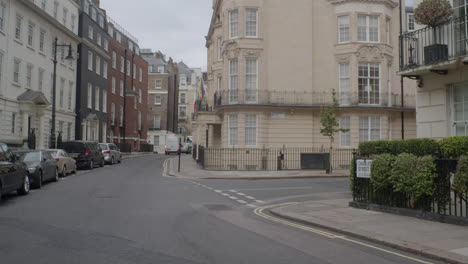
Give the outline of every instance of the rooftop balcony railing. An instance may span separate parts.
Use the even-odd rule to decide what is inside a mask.
[[[462,17],[454,17],[447,23],[434,27],[428,27],[418,30],[406,33],[400,36],[400,40],[402,43],[401,51],[403,56],[400,65],[400,70],[403,71],[414,69],[422,66],[431,65],[447,61],[455,57],[468,55],[468,16]]]
[[[230,91],[223,91],[214,95],[214,105],[217,107],[247,105],[278,106],[284,106],[312,108],[317,108],[332,104],[332,92],[273,91],[257,90],[250,91],[242,90],[232,90]],[[337,97],[340,107],[370,107],[393,108],[402,108],[401,101],[401,95],[397,94],[361,92],[359,93],[338,93]],[[404,104],[403,108],[414,109],[416,104],[414,95],[403,95]]]

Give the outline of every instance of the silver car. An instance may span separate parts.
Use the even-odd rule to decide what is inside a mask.
[[[99,143],[99,145],[103,153],[105,162],[112,165],[117,163],[121,163],[122,159],[122,156],[120,151],[117,146],[113,143]]]
[[[58,163],[59,173],[61,177],[64,177],[69,174],[74,174],[77,172],[77,168],[76,161],[68,155],[68,154],[65,150],[59,149],[48,149],[47,152],[49,152],[52,156]]]

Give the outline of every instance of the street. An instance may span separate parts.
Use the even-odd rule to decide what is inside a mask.
[[[187,180],[163,176],[165,156],[151,156],[127,160],[121,164],[88,171],[80,171],[76,176],[70,176],[55,183],[46,184],[41,190],[34,190],[27,196],[7,195],[0,205],[0,263],[213,263],[413,263],[439,263],[419,256],[355,239],[351,242],[340,239],[340,235],[274,220],[265,209],[261,215],[259,208],[272,205],[307,200],[347,197],[348,180],[344,178],[246,181],[242,180]]]

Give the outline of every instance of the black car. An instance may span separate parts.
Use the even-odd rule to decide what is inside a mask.
[[[14,152],[18,155],[20,160],[25,163],[28,169],[30,177],[31,183],[32,188],[41,188],[43,183],[46,181],[53,181],[57,182],[59,179],[59,175],[58,162],[52,157],[50,153],[44,150],[39,151],[31,150],[19,150]]]
[[[17,194],[25,195],[29,193],[30,186],[30,182],[27,168],[25,164],[19,161],[18,157],[11,153],[11,152],[6,144],[0,143],[0,200],[2,194],[4,194],[16,191],[19,193]]]
[[[83,141],[70,141],[62,143],[62,147],[68,154],[72,158],[76,159],[76,165],[80,168],[86,168],[91,170],[97,165],[103,167],[105,163],[104,156],[97,142]]]

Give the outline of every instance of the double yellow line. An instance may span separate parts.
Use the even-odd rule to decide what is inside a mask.
[[[269,220],[289,226],[293,227],[309,232],[329,238],[334,239],[339,239],[356,244],[370,248],[393,255],[420,263],[429,264],[433,263],[421,260],[395,252],[388,250],[359,241],[343,236],[337,235],[314,228],[304,225],[285,220],[266,214],[264,211],[271,208],[284,206],[289,205],[295,205],[299,203],[282,203],[284,204],[268,205],[270,206],[259,207],[254,210],[254,212],[256,215]]]

